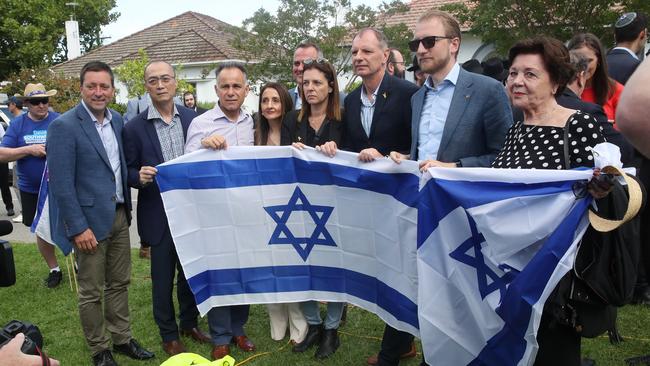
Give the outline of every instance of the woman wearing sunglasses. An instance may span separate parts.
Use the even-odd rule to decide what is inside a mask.
[[[306,146],[318,148],[326,142],[333,141],[340,145],[341,133],[341,115],[338,84],[335,69],[327,60],[319,58],[303,60],[304,66],[301,96],[303,103],[300,111],[290,111],[285,118],[284,123],[291,132],[293,146],[301,150]],[[316,358],[323,359],[328,357],[336,351],[340,344],[337,332],[345,303],[331,302],[327,303],[327,315],[324,322],[320,315],[318,302],[314,301],[302,302],[301,307],[309,326],[304,340],[293,347],[293,352],[303,352],[318,343]]]

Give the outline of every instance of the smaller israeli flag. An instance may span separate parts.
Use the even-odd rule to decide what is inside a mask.
[[[572,267],[577,245],[588,225],[586,212],[591,200],[589,195],[575,197],[593,173],[590,169],[582,171],[475,169],[453,169],[437,168],[428,170],[424,177],[419,206],[418,234],[419,322],[425,357],[431,363],[446,365],[532,365],[537,351],[536,335],[544,303],[559,281]]]
[[[58,211],[56,207],[50,205],[50,201],[48,196],[49,192],[49,177],[47,163],[46,164],[43,173],[37,201],[37,208],[35,216],[31,226],[30,231],[47,242],[60,248],[64,255],[68,255],[72,250],[72,246],[69,240],[61,238],[54,238],[52,235],[53,231],[51,225],[57,221],[50,219],[57,216]]]

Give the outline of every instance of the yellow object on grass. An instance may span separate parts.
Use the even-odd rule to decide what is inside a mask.
[[[228,355],[218,360],[210,361],[202,356],[197,354],[191,353],[181,353],[171,357],[161,364],[161,366],[235,366],[235,359]]]

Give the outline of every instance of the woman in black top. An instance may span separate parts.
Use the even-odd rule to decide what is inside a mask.
[[[316,60],[310,59],[304,60],[303,82],[301,90],[302,110],[289,112],[285,118],[284,123],[292,133],[292,144],[295,148],[302,149],[307,145],[318,149],[320,145],[330,141],[340,144],[341,136],[341,112],[339,103],[339,90],[335,71],[332,65],[326,60],[320,58]],[[305,339],[293,347],[293,352],[303,352],[312,346],[318,344],[315,356],[320,359],[326,358],[335,353],[340,344],[337,331],[341,320],[344,304],[339,302],[328,302],[326,319],[321,318],[318,302],[314,301],[301,302],[301,307],[309,326]]]
[[[310,59],[304,60],[303,82],[301,90],[302,108],[298,111],[292,111],[287,114],[284,122],[286,126],[292,133],[292,142],[297,149],[306,146],[316,147],[330,141],[340,144],[341,134],[341,120],[342,116],[339,98],[339,91],[335,68],[326,60],[320,58],[316,60]]]
[[[555,97],[561,93],[574,72],[567,48],[558,40],[546,37],[522,40],[509,50],[509,60],[511,64],[507,81],[507,90],[513,106],[523,110],[523,119],[515,122],[508,132],[504,146],[492,164],[494,168],[535,169],[565,169],[577,167],[594,167],[594,162],[591,149],[597,144],[605,141],[599,125],[594,117],[582,112],[565,108],[557,104]],[[581,362],[580,353],[581,335],[577,329],[567,324],[566,320],[558,317],[553,296],[565,298],[569,295],[554,292],[546,302],[542,315],[537,336],[539,347],[534,366],[554,365],[579,366]],[[608,192],[590,184],[590,193],[597,198],[603,197]]]

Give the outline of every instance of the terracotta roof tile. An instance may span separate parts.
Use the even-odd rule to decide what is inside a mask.
[[[384,18],[380,18],[379,22],[390,26],[404,23],[412,32],[415,28],[415,26],[419,17],[432,8],[439,8],[445,5],[449,5],[464,2],[467,0],[412,0],[408,5],[409,9],[407,12],[395,14]],[[460,30],[465,31],[469,30],[469,27],[463,26]]]
[[[156,24],[119,40],[91,51],[75,59],[54,66],[53,69],[69,75],[77,75],[84,64],[93,60],[100,60],[106,62],[112,67],[117,67],[125,61],[137,58],[139,49],[144,49],[151,59],[163,60],[172,63],[182,63],[236,59],[244,59],[243,54],[230,45],[229,41],[234,38],[236,27],[209,16],[190,11]]]

